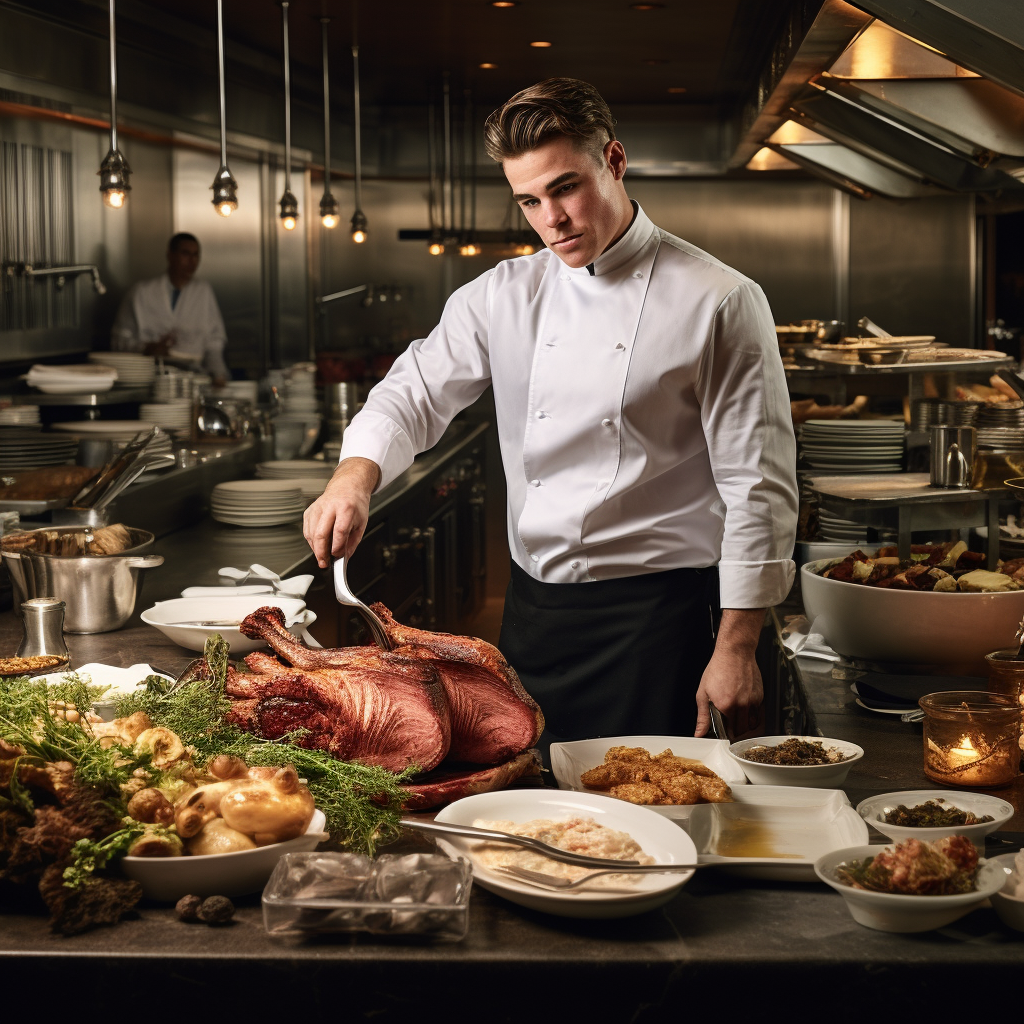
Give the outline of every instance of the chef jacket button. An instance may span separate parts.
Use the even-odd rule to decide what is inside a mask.
[[[615,347],[616,350],[624,350],[625,348],[624,344],[620,343],[617,343]]]
[[[547,414],[543,411],[541,410],[536,413],[536,417],[537,419],[541,419],[546,418]]]
[[[538,562],[540,557],[535,554],[531,556],[531,560],[534,562]]]
[[[571,563],[571,568],[574,569],[578,569],[580,564],[579,561],[574,561],[572,562]]]
[[[569,274],[563,274],[562,276],[562,280],[567,282],[571,280],[571,278]]]
[[[638,270],[639,271],[634,272],[633,277],[636,279],[642,279],[644,275],[643,276],[643,272]]]
[[[541,485],[541,481],[538,479],[534,479],[530,481],[531,486],[538,487]]]
[[[613,425],[613,420],[606,418],[601,421],[604,427],[609,427]]]

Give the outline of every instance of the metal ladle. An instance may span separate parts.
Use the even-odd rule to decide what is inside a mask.
[[[366,621],[375,642],[382,650],[389,651],[394,649],[394,645],[386,630],[382,621],[367,605],[356,596],[349,586],[346,576],[345,557],[335,559],[333,568],[336,598],[339,603],[356,608]]]

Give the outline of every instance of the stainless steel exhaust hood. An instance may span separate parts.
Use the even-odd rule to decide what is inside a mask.
[[[859,0],[855,7],[842,0],[826,0],[789,65],[805,71],[804,83],[795,83],[792,74],[781,74],[774,94],[765,97],[730,166],[757,166],[749,162],[753,146],[763,145],[857,195],[881,194],[904,199],[948,190],[1024,197],[1024,4],[1008,0]],[[786,116],[827,140],[813,145],[782,143],[771,137]],[[821,41],[841,39],[844,31],[847,39],[841,53],[828,54]],[[819,54],[816,66],[807,56]]]

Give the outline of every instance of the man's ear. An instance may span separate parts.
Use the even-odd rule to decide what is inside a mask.
[[[605,146],[603,152],[604,161],[612,173],[615,180],[621,180],[625,173],[627,165],[626,153],[620,141],[611,139]]]

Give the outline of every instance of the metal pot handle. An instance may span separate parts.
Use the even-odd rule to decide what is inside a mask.
[[[129,557],[125,559],[126,565],[132,569],[146,569],[161,566],[164,562],[164,556],[153,554],[155,555],[135,556]]]

